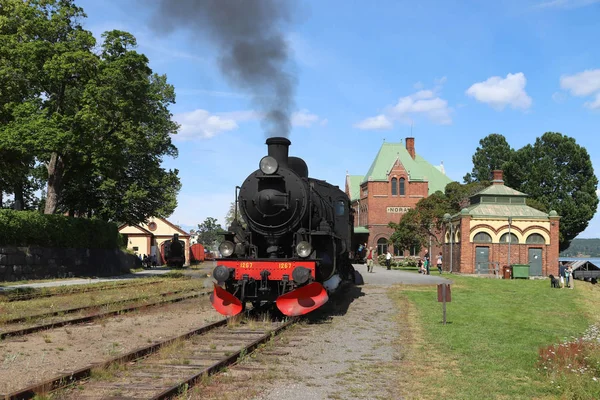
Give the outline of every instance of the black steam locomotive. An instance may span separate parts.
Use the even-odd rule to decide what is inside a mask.
[[[292,316],[305,314],[323,305],[328,299],[328,292],[334,291],[343,280],[354,280],[354,271],[349,258],[349,253],[353,231],[353,214],[348,196],[339,188],[321,180],[309,178],[307,164],[301,158],[288,156],[290,140],[280,137],[267,138],[268,154],[260,160],[259,169],[250,174],[236,193],[236,211],[238,207],[248,227],[244,229],[236,217],[219,248],[222,258],[217,259],[217,265],[213,272],[213,278],[217,281],[211,299],[214,309],[225,315],[234,315],[242,311],[246,303],[274,302],[283,314]]]
[[[164,250],[163,255],[166,264],[170,267],[182,267],[185,263],[185,242],[179,239],[179,234],[174,234],[173,238],[165,242],[163,249]]]

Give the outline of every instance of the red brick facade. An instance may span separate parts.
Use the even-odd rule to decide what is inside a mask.
[[[489,273],[491,268],[499,268],[500,272],[503,266],[511,264],[530,264],[530,249],[539,249],[539,253],[534,251],[531,254],[541,254],[541,275],[558,274],[559,252],[559,235],[560,217],[554,212],[544,214],[535,210],[528,210],[529,206],[503,201],[499,208],[511,215],[489,215],[493,210],[488,201],[479,204],[484,207],[488,215],[478,215],[476,208],[466,209],[452,218],[452,228],[454,239],[451,244],[450,226],[446,227],[443,255],[446,261],[445,269],[449,270],[450,253],[452,252],[452,271],[470,274],[479,273]],[[513,189],[504,187],[502,179],[502,171],[494,171],[493,185],[501,185],[499,191],[490,191],[486,196],[491,197],[495,196],[517,198],[525,196],[524,194],[502,194]],[[487,249],[489,264],[484,266],[479,263],[480,271],[477,270],[477,251]],[[498,239],[509,232],[518,236],[518,243],[510,243],[510,260],[508,243]],[[478,232],[485,232],[493,239],[489,242],[477,242],[474,237]],[[527,243],[527,238],[534,233],[545,238],[538,243]],[[514,204],[520,210],[513,210],[505,204]],[[534,217],[530,216],[526,213],[531,213]]]
[[[355,211],[355,227],[364,227],[368,229],[368,233],[355,235],[353,246],[354,251],[358,245],[366,242],[368,246],[376,249],[379,239],[389,239],[394,230],[388,227],[389,222],[399,222],[408,209],[414,208],[418,201],[428,196],[429,190],[429,180],[413,180],[398,156],[389,166],[385,181],[368,179],[360,183],[359,199],[354,199],[352,205]],[[406,150],[410,156],[414,160],[416,156],[414,144],[414,138],[406,138]],[[436,239],[432,237],[432,254],[437,254],[441,251],[441,247],[437,246]],[[350,189],[347,179],[346,186],[346,192],[350,197]],[[394,254],[391,244],[388,249]],[[409,256],[410,252],[406,251],[404,255]],[[421,255],[426,252],[423,248]],[[441,233],[437,236],[441,238]]]

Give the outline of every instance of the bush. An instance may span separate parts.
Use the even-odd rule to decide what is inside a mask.
[[[116,224],[94,219],[74,218],[56,214],[52,215],[43,214],[33,211],[0,210],[0,245],[53,247],[60,248],[99,248],[106,249],[119,248],[122,243],[122,237],[118,232],[118,228]]]

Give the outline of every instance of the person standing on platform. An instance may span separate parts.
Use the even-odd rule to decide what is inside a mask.
[[[388,250],[386,254],[386,264],[387,270],[391,270],[391,262],[392,256],[389,250]]]

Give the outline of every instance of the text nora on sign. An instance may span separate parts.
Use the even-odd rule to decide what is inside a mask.
[[[410,207],[387,207],[386,211],[388,212],[386,213],[407,213],[410,209]]]

